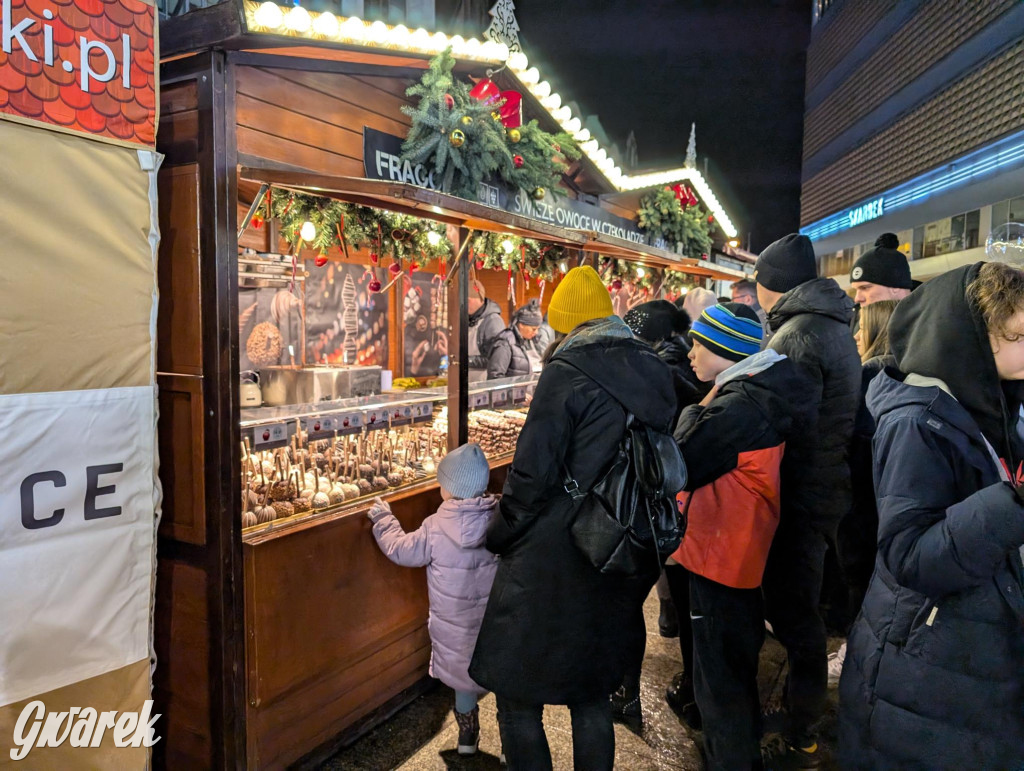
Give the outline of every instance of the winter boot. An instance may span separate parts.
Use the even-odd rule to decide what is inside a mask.
[[[479,706],[466,713],[455,712],[455,718],[459,729],[457,751],[459,755],[472,755],[477,752],[479,740]]]
[[[636,732],[640,729],[642,722],[642,713],[640,697],[640,687],[639,680],[632,681],[628,678],[610,698],[612,709],[613,719],[624,724]]]

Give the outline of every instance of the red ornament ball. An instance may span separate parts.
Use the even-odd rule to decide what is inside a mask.
[[[382,287],[381,283],[378,279],[374,278],[370,280],[367,286],[368,290],[372,293],[376,293],[381,291]]]
[[[378,264],[379,260],[379,256],[376,252],[371,252],[369,256],[370,256],[371,263],[376,264]]]
[[[415,262],[411,262],[410,269],[410,273],[411,273],[419,269],[420,267],[419,263]]]
[[[523,167],[524,163],[524,158],[518,154],[513,157],[513,162],[514,166],[518,169]]]
[[[445,106],[449,110],[453,109],[455,105],[455,100],[451,94],[445,94],[444,99]]]
[[[317,255],[314,260],[314,264],[318,267],[323,267],[327,264],[328,260],[327,255]]]
[[[255,214],[251,219],[251,223],[254,228],[258,230],[261,229],[264,223],[264,217],[259,214]]]
[[[393,277],[394,276],[400,273],[402,269],[399,263],[395,262],[389,266],[389,271]]]
[[[714,217],[711,215],[709,215],[707,219],[707,222],[710,224],[714,222]]]
[[[479,270],[483,269],[484,265],[483,261],[479,259],[476,263],[476,268]]]
[[[708,260],[709,256],[707,253],[702,253],[701,258],[703,260]]]
[[[611,287],[614,291],[620,291],[623,285],[621,280],[617,279],[612,282]]]

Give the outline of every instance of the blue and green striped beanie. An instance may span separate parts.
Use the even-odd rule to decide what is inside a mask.
[[[689,334],[712,352],[731,361],[739,361],[760,351],[763,332],[759,319],[752,308],[741,303],[731,302],[707,307],[693,324]]]

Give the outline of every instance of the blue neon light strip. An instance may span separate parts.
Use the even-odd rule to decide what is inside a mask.
[[[1010,165],[1024,162],[1024,130],[979,150],[974,151],[935,170],[926,173],[882,193],[874,195],[836,214],[831,215],[801,229],[801,233],[807,235],[812,241],[823,239],[850,228],[850,213],[865,204],[880,198],[884,199],[885,214],[903,207],[915,204],[930,196],[962,185]]]

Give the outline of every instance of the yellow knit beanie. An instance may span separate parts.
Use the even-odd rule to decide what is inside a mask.
[[[571,269],[558,285],[552,295],[548,309],[548,323],[556,332],[567,334],[579,325],[590,320],[610,316],[614,313],[611,297],[597,272],[591,267],[587,265]]]

